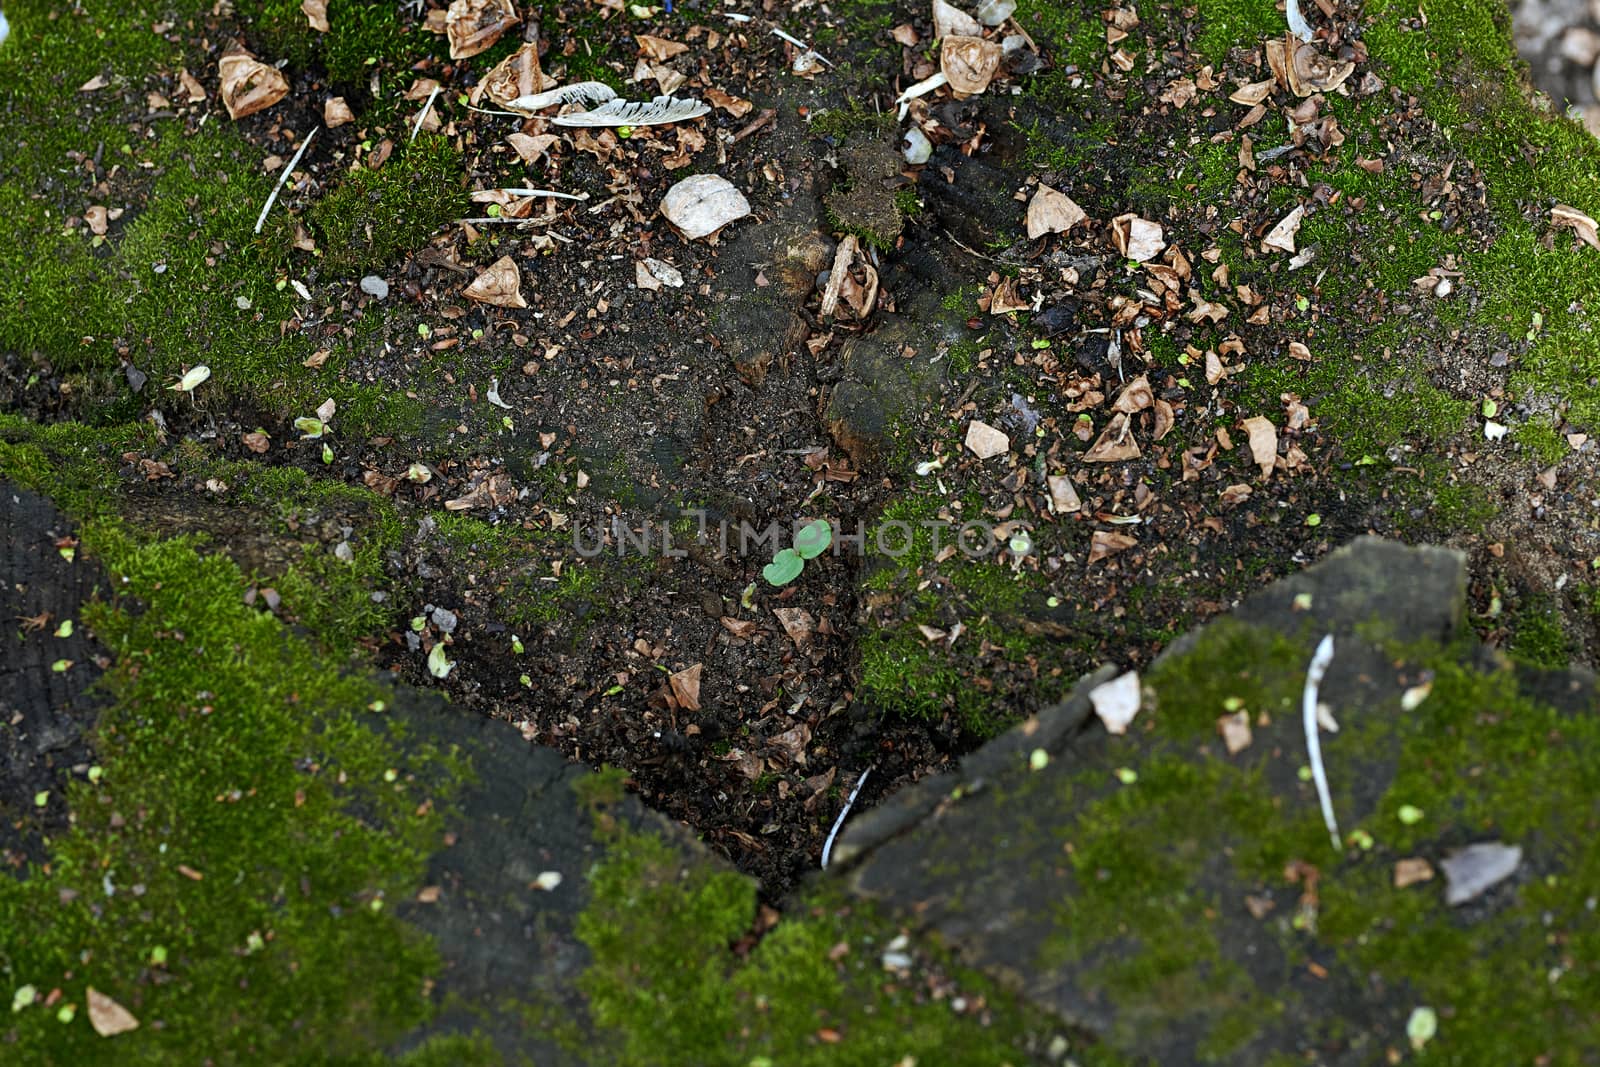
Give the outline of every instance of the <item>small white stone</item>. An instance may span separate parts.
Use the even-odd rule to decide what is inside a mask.
[[[752,214],[747,200],[731,182],[717,175],[699,174],[682,180],[670,188],[661,202],[660,213],[690,240],[696,240],[713,234],[729,223]]]
[[[965,446],[981,459],[988,459],[1008,452],[1010,447],[1010,439],[1005,433],[979,420],[973,420],[969,425],[965,440]]]

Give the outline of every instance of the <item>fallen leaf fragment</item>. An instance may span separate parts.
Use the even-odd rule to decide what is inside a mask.
[[[1509,846],[1497,841],[1472,844],[1453,853],[1440,862],[1446,881],[1446,903],[1451,906],[1457,906],[1471,901],[1511,876],[1521,864],[1522,850],[1519,846]]]
[[[1163,230],[1160,224],[1130,213],[1116,217],[1111,224],[1112,238],[1120,254],[1136,262],[1145,262],[1157,256],[1165,246]]]
[[[1230,101],[1248,106],[1253,106],[1259,104],[1267,98],[1271,93],[1275,83],[1272,79],[1242,85],[1228,97]]]
[[[1277,446],[1277,431],[1271,420],[1260,415],[1245,419],[1243,424],[1248,436],[1249,444],[1253,459],[1260,467],[1263,478],[1270,478],[1276,462]]]
[[[98,991],[91,986],[86,989],[89,1016],[91,1024],[96,1033],[102,1037],[111,1037],[137,1029],[140,1023],[127,1009],[110,997]]]
[[[1087,218],[1086,212],[1067,195],[1049,186],[1041,185],[1030,201],[1026,211],[1026,223],[1029,240],[1035,239],[1048,233],[1065,233]]]
[[[344,97],[331,97],[324,103],[324,123],[331,129],[353,122],[355,117],[352,111]]]
[[[1299,40],[1289,32],[1280,46],[1288,58],[1283,68],[1288,86],[1295,95],[1303,98],[1315,93],[1327,93],[1339,89],[1353,72],[1355,67],[1354,61],[1338,61],[1325,56],[1315,47]]]
[[[519,98],[543,92],[556,86],[554,80],[545,75],[540,68],[537,44],[530,42],[524,44],[494,68],[481,83],[483,94],[498,104],[508,105]]]
[[[1083,455],[1084,462],[1106,463],[1123,461],[1141,458],[1142,452],[1132,435],[1129,414],[1117,413],[1111,420],[1095,442]]]
[[[1395,864],[1393,877],[1394,887],[1398,889],[1433,879],[1435,873],[1431,865],[1425,858],[1414,857],[1399,860]]]
[[[450,44],[450,58],[459,60],[479,54],[494,45],[507,30],[521,21],[511,0],[453,0],[445,16],[446,34]]]
[[[326,0],[302,0],[301,11],[306,17],[312,29],[322,33],[328,33],[330,29],[327,16],[327,7]]]
[[[97,75],[92,78],[81,85],[78,90],[80,92],[93,92],[105,87],[110,82],[102,75]]]
[[[980,459],[987,459],[1010,452],[1010,437],[1003,432],[979,420],[973,420],[969,425],[964,445]]]
[[[1595,248],[1600,248],[1600,233],[1598,233],[1596,220],[1573,207],[1563,204],[1557,204],[1550,209],[1550,216],[1552,224],[1559,227],[1563,226],[1572,228],[1580,239],[1586,244]]]
[[[705,97],[714,107],[719,108],[736,118],[742,117],[750,112],[754,106],[752,101],[735,96],[715,88],[711,88],[704,93]]]
[[[277,103],[287,95],[290,86],[283,74],[274,67],[262,62],[246,52],[236,51],[223,56],[218,63],[221,96],[231,118],[235,120],[254,114]]]
[[[786,633],[798,648],[803,649],[809,645],[815,629],[815,621],[808,611],[800,608],[777,608],[773,611]]]
[[[1217,727],[1229,754],[1233,755],[1249,747],[1252,742],[1252,732],[1248,712],[1241,710],[1218,718]]]
[[[978,95],[986,89],[998,71],[1003,54],[1000,44],[977,36],[950,36],[943,39],[940,56],[940,68],[952,89],[959,95]]]
[[[652,59],[664,62],[689,50],[689,45],[655,36],[642,34],[634,36],[642,53]]]
[[[477,277],[462,293],[467,298],[481,303],[510,308],[524,308],[528,306],[520,292],[521,279],[520,270],[511,256],[502,256]]]
[[[1263,252],[1278,250],[1290,253],[1296,252],[1295,239],[1306,211],[1303,205],[1295,208],[1275,225],[1262,242],[1261,247]]]
[[[1139,542],[1133,537],[1125,534],[1109,531],[1095,531],[1091,537],[1091,546],[1088,561],[1091,564],[1135,546]]]
[[[979,36],[983,32],[979,22],[969,14],[944,0],[932,0],[931,13],[935,38],[942,38],[953,36]]]
[[[206,98],[206,91],[201,83],[186,68],[179,71],[179,82],[185,93],[188,102],[193,103],[203,102]]]
[[[670,675],[668,680],[672,695],[683,710],[696,711],[701,709],[700,692],[703,664],[697,663],[690,667]]]
[[[1058,514],[1073,513],[1081,510],[1082,504],[1071,478],[1066,475],[1052,475],[1047,478],[1052,510]]]
[[[726,179],[713,174],[697,174],[681,180],[670,188],[662,200],[659,212],[690,241],[711,236],[728,224],[751,214],[751,207],[742,193]]]
[[[1089,692],[1089,698],[1096,714],[1110,734],[1123,735],[1139,710],[1141,701],[1140,683],[1137,671],[1129,671],[1099,686]]]
[[[84,219],[90,229],[91,233],[97,236],[103,236],[107,233],[108,225],[108,211],[104,206],[96,205],[85,210]]]

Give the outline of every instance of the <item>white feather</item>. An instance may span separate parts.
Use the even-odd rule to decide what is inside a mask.
[[[591,110],[559,116],[552,120],[554,125],[567,127],[642,126],[673,123],[703,116],[710,111],[710,107],[698,100],[665,96],[658,96],[647,102],[637,102],[613,99]]]
[[[571,84],[536,94],[521,96],[505,105],[515,111],[535,112],[551,106],[578,103],[591,107],[615,99],[618,94],[609,86],[601,82],[590,81]]]

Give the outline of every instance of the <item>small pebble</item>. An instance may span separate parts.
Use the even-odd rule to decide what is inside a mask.
[[[442,607],[436,607],[432,610],[430,618],[433,624],[441,633],[448,634],[453,633],[457,626],[458,620],[456,614]]]
[[[370,295],[381,301],[387,298],[389,294],[389,284],[383,279],[375,275],[367,275],[362,278],[359,284],[361,291]]]

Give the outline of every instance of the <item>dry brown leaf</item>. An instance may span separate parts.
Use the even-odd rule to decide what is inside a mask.
[[[88,1013],[92,1028],[102,1037],[111,1037],[137,1029],[140,1023],[129,1011],[116,1001],[91,986],[86,989]]]
[[[1273,79],[1267,79],[1262,81],[1250,83],[1241,86],[1228,97],[1230,101],[1244,105],[1253,106],[1262,103],[1271,93],[1275,83]]]
[[[1087,218],[1086,213],[1070,197],[1049,186],[1041,185],[1030,201],[1026,211],[1026,223],[1029,240],[1035,239],[1048,233],[1065,233]]]
[[[810,727],[803,722],[767,740],[768,745],[775,747],[787,758],[788,762],[802,767],[806,765],[805,748],[812,736]]]
[[[1010,439],[1005,433],[979,420],[974,420],[970,423],[965,439],[965,446],[980,459],[987,459],[1010,452]]]
[[[1112,238],[1120,254],[1136,262],[1144,262],[1153,258],[1160,253],[1165,244],[1163,230],[1159,224],[1130,213],[1116,217],[1111,224]]]
[[[1159,442],[1169,433],[1175,424],[1175,413],[1171,403],[1159,398],[1155,402],[1155,425],[1153,440]]]
[[[1085,462],[1116,462],[1141,458],[1142,453],[1132,435],[1129,414],[1117,413],[1110,421],[1095,442],[1082,457]]]
[[[1270,477],[1276,462],[1278,438],[1276,428],[1269,418],[1261,416],[1254,416],[1243,420],[1243,425],[1248,435],[1248,443],[1254,460],[1260,468],[1264,479]]]
[[[241,441],[248,450],[259,455],[266,452],[270,449],[270,438],[268,434],[259,430],[242,435]]]
[[[1138,543],[1135,537],[1113,531],[1095,531],[1091,537],[1091,547],[1087,563],[1094,563],[1133,547]]]
[[[1254,491],[1248,484],[1233,484],[1221,491],[1220,496],[1221,505],[1224,510],[1230,510],[1248,500]]]
[[[664,62],[689,50],[689,45],[650,35],[634,35],[642,54],[653,60]]]
[[[1242,710],[1232,714],[1221,716],[1217,721],[1218,730],[1230,755],[1236,754],[1251,745],[1252,739],[1250,720],[1248,712]]]
[[[690,241],[713,235],[726,225],[751,214],[750,204],[741,192],[727,179],[711,174],[697,174],[681,180],[668,190],[661,203],[660,213]]]
[[[281,72],[246,52],[236,51],[221,57],[218,66],[221,96],[231,118],[235,120],[254,114],[277,103],[287,95],[289,88],[287,80]]]
[[[1425,858],[1414,857],[1396,861],[1394,869],[1394,887],[1398,889],[1422,882],[1432,880],[1435,872],[1431,865]]]
[[[310,27],[318,32],[325,33],[329,32],[330,28],[327,17],[327,7],[326,0],[302,0],[301,11],[307,17]]]
[[[445,20],[446,32],[450,45],[450,58],[458,60],[474,56],[492,47],[507,30],[521,21],[511,0],[454,0],[448,9]]]
[[[1280,220],[1262,241],[1261,248],[1263,252],[1277,250],[1292,253],[1296,251],[1295,240],[1305,213],[1304,205],[1299,205]]]
[[[179,82],[186,95],[188,102],[193,103],[203,102],[207,95],[203,86],[186,68],[179,71]]]
[[[758,624],[753,621],[740,619],[723,615],[720,620],[723,627],[729,631],[734,637],[747,640],[755,636],[759,630]]]
[[[815,621],[808,611],[800,608],[777,608],[773,611],[786,633],[799,649],[805,649],[809,644],[815,629]]]
[[[998,71],[1003,54],[1000,44],[977,36],[950,36],[943,39],[940,57],[941,70],[957,95],[978,95],[986,89]]]
[[[932,0],[931,13],[935,38],[944,38],[950,36],[980,36],[983,30],[979,22],[969,14],[944,0]]]
[[[1114,403],[1114,410],[1132,415],[1151,406],[1154,401],[1154,394],[1146,375],[1141,375],[1126,384]]]
[[[1306,97],[1318,92],[1325,93],[1338,89],[1352,74],[1355,67],[1354,61],[1338,61],[1325,56],[1312,45],[1300,41],[1291,34],[1286,34],[1283,46],[1289,58],[1284,71],[1290,89],[1299,97]]]
[[[466,289],[463,294],[467,299],[496,306],[514,308],[524,308],[528,306],[520,292],[521,277],[519,268],[510,256],[502,256],[477,277]]]
[[[541,159],[560,139],[558,135],[550,134],[529,135],[518,132],[507,135],[507,140],[524,163],[534,163]]]
[[[1570,227],[1575,231],[1580,240],[1591,247],[1600,248],[1600,234],[1597,234],[1597,222],[1592,217],[1565,204],[1557,204],[1550,209],[1550,217],[1553,225]]]
[[[354,121],[355,117],[345,98],[341,97],[331,97],[324,104],[324,122],[330,129],[335,128]]]
[[[701,710],[700,693],[703,664],[697,663],[690,667],[670,675],[668,679],[672,695],[682,709],[690,711]]]
[[[1000,281],[990,295],[988,310],[991,315],[1000,315],[1017,311],[1028,311],[1032,305],[1022,298],[1018,291],[1017,278],[1007,277]]]
[[[541,71],[537,45],[529,41],[509,55],[487,75],[482,83],[483,94],[493,101],[504,106],[523,96],[538,94],[554,88],[557,83]]]
[[[93,92],[105,87],[110,81],[102,75],[96,75],[81,85],[78,90],[80,92]]]
[[[1058,514],[1074,513],[1081,510],[1082,504],[1071,478],[1066,475],[1052,475],[1047,478],[1052,510]]]
[[[716,88],[710,88],[705,91],[704,98],[712,105],[725,111],[736,118],[746,116],[753,108],[753,103],[749,100],[738,97]]]
[[[91,233],[97,236],[103,236],[107,233],[109,212],[104,206],[96,205],[85,210],[84,219],[90,229]]]

